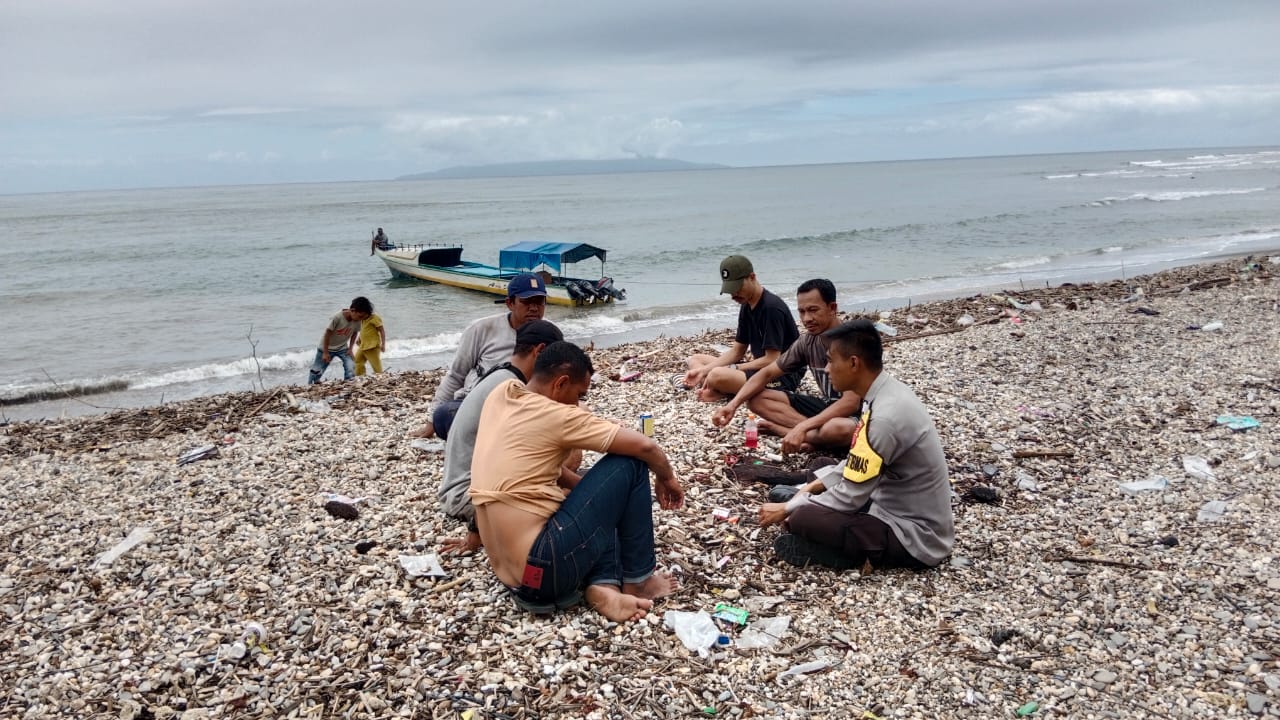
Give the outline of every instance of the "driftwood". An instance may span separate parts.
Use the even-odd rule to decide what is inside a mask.
[[[1015,459],[1029,458],[1072,457],[1075,452],[1068,450],[1021,450],[1012,452]]]

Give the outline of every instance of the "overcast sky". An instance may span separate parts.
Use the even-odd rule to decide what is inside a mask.
[[[1280,3],[1276,0],[791,0],[696,0],[488,2],[481,0],[3,0],[0,4],[0,193],[115,187],[385,179],[449,166],[551,159],[653,156],[740,166],[1094,150],[1280,144]]]

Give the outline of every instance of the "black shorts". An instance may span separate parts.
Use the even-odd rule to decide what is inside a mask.
[[[769,389],[778,390],[789,393],[795,391],[799,386],[803,378],[802,374],[791,373],[783,375],[765,386]],[[743,371],[748,381],[757,371],[752,369]]]
[[[830,406],[835,401],[796,392],[786,392],[790,406],[799,413],[807,418],[811,418],[816,416]]]

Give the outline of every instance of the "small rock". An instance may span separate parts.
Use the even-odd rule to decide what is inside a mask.
[[[361,555],[366,554],[378,544],[376,541],[361,541],[356,544],[355,547],[356,552]]]
[[[993,479],[999,472],[999,468],[993,464],[984,464],[981,469],[984,476],[988,479]]]
[[[1266,704],[1266,696],[1255,693],[1247,693],[1246,698],[1247,706],[1250,712],[1256,715],[1260,715],[1264,712]]]
[[[331,517],[347,520],[356,520],[359,516],[359,510],[353,505],[335,500],[332,500],[325,503],[323,507],[328,512]]]
[[[999,501],[999,494],[996,489],[986,486],[974,486],[966,492],[965,497],[971,501],[981,503],[993,503]]]
[[[1113,682],[1118,678],[1115,672],[1108,670],[1099,670],[1094,674],[1093,679],[1094,681],[1105,685]]]

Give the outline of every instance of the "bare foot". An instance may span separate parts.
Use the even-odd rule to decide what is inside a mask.
[[[759,431],[772,436],[784,437],[792,428],[776,424],[771,421],[760,418],[757,423]]]
[[[407,435],[408,438],[431,438],[435,437],[434,426],[430,423],[410,431]]]
[[[724,395],[712,389],[703,386],[698,392],[697,397],[699,401],[706,402],[716,402],[725,399]]]
[[[591,585],[586,588],[584,595],[588,605],[594,610],[614,622],[638,621],[646,616],[647,612],[653,605],[652,600],[621,592],[615,585]]]
[[[622,587],[623,592],[632,594],[644,599],[655,600],[674,593],[679,587],[679,580],[669,572],[656,572],[648,578],[640,583],[624,583]]]

